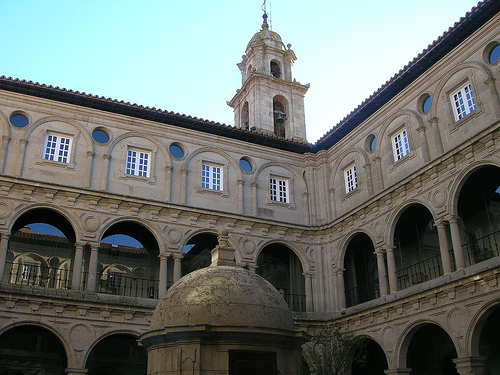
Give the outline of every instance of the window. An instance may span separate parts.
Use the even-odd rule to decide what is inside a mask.
[[[357,174],[355,165],[352,165],[352,166],[345,170],[344,173],[346,192],[347,193],[349,193],[356,189],[358,184],[357,183]]]
[[[270,180],[270,197],[271,201],[283,203],[289,203],[289,197],[288,180],[271,177]]]
[[[212,165],[206,164],[202,164],[201,183],[202,188],[220,191],[222,190],[222,170],[221,166]]]
[[[30,282],[35,281],[37,273],[37,269],[38,267],[36,265],[26,264],[24,266],[23,264],[22,275],[22,280]]]
[[[127,155],[126,166],[125,173],[131,175],[142,177],[149,177],[150,173],[150,164],[151,154],[152,153],[138,150],[128,150]]]
[[[69,163],[69,160],[71,148],[72,138],[64,135],[54,134],[48,133],[46,136],[44,151],[43,155],[43,159],[65,163]]]
[[[410,153],[410,151],[407,134],[406,130],[403,130],[403,131],[396,135],[393,139],[393,149],[395,161],[402,159],[402,158]]]
[[[472,85],[468,84],[457,92],[452,95],[451,98],[455,119],[457,121],[461,119],[476,109],[475,103],[471,86]]]

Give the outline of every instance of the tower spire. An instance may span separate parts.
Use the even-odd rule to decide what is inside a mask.
[[[263,16],[262,17],[263,19],[262,30],[268,30],[269,28],[269,26],[267,22],[268,16],[266,8],[266,0],[264,0],[263,4],[262,5]]]

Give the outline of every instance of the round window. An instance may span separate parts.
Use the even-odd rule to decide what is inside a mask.
[[[253,168],[251,162],[246,158],[241,158],[239,162],[239,165],[242,171],[245,172],[249,173],[252,172]]]
[[[101,129],[95,129],[92,134],[92,138],[93,138],[95,142],[102,144],[106,144],[110,139],[109,134],[105,131]]]
[[[169,147],[169,153],[175,158],[179,159],[183,158],[185,154],[184,151],[179,145],[175,144],[171,144]]]
[[[10,119],[10,123],[15,127],[20,128],[22,128],[28,125],[30,123],[29,122],[28,118],[24,115],[19,113],[14,113],[16,114],[11,115]]]
[[[422,109],[423,113],[427,113],[429,110],[431,106],[432,102],[431,96],[429,95],[427,95],[424,100],[422,105]]]
[[[489,56],[489,63],[492,64],[496,63],[500,58],[500,44],[498,44],[490,51]]]

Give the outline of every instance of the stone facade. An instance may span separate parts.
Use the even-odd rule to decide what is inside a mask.
[[[269,34],[279,46],[269,52],[269,61],[261,66],[254,62],[262,41],[252,39],[240,66],[244,84],[229,104],[235,108],[235,127],[23,81],[0,78],[0,189],[0,351],[6,354],[5,337],[23,327],[37,327],[42,338],[60,341],[62,363],[68,374],[99,374],[106,361],[95,354],[100,343],[124,337],[135,339],[147,330],[159,295],[191,268],[206,265],[205,239],[227,229],[237,264],[266,277],[282,294],[294,313],[296,326],[312,332],[331,324],[340,324],[343,330],[367,337],[375,367],[380,365],[387,374],[406,374],[418,358],[427,358],[429,368],[414,367],[412,374],[434,373],[437,366],[419,345],[429,335],[442,339],[451,349],[438,358],[445,366],[456,365],[459,374],[497,373],[496,353],[480,349],[494,344],[483,329],[498,333],[500,240],[499,61],[489,59],[500,43],[500,8],[496,1],[486,1],[477,7],[313,146],[300,140],[305,138],[303,99],[308,87],[295,83],[290,71],[295,55],[276,33]],[[33,258],[34,248],[14,247],[14,234],[26,225],[42,222],[59,228],[70,244],[70,250]],[[140,242],[148,261],[133,268],[120,251],[110,261],[100,241],[115,234],[127,234]],[[44,267],[50,270],[53,257],[69,271],[64,288],[52,288],[41,282]],[[285,98],[285,138],[275,133],[276,113],[275,99]],[[102,290],[105,267],[115,267],[116,291]],[[146,297],[132,291],[142,279],[153,284],[156,292]],[[250,113],[258,114],[246,129],[242,120],[245,101]],[[258,86],[270,88],[264,99],[255,95]],[[22,370],[26,375],[38,372],[35,362]],[[14,282],[12,270],[22,268],[19,280]],[[0,375],[10,365],[0,358]],[[127,279],[132,283],[126,294],[122,287]],[[8,354],[24,358],[21,349]],[[462,105],[456,106],[455,98],[462,96]],[[139,354],[128,360],[139,364]]]

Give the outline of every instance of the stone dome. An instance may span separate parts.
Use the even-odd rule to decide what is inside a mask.
[[[247,46],[247,50],[253,43],[258,43],[262,42],[267,45],[276,48],[280,49],[284,48],[284,44],[279,34],[269,29],[269,25],[267,23],[267,13],[263,16],[264,20],[262,27],[262,30],[256,33],[251,39]]]
[[[175,283],[160,300],[153,315],[150,328],[152,331],[184,326],[206,325],[224,327],[253,327],[286,330],[294,330],[293,316],[286,303],[278,291],[267,281],[253,272],[238,267],[228,266],[217,266],[200,269],[188,274]]]

